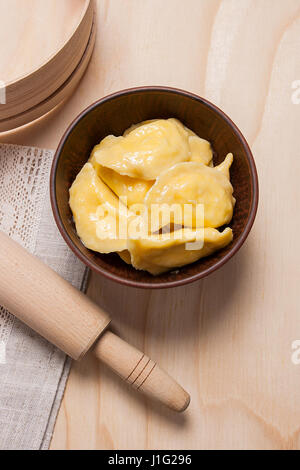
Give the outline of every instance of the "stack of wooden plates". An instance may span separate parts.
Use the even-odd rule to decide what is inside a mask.
[[[44,115],[70,96],[78,84],[90,60],[95,42],[94,0],[8,0],[0,0],[0,41],[1,45],[0,64],[0,132],[7,131],[28,123]]]

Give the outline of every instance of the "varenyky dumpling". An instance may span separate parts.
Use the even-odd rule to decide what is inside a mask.
[[[230,180],[230,168],[233,162],[233,154],[231,153],[229,153],[226,157],[222,163],[217,166],[213,167],[217,170],[225,175],[228,180]]]
[[[174,119],[158,120],[136,128],[130,132],[124,137],[119,138],[108,147],[100,148],[95,151],[95,159],[100,165],[111,169],[122,175],[149,180],[154,180],[163,171],[176,163],[181,162],[188,161],[190,154],[187,132],[182,129],[176,124]]]
[[[146,125],[155,122],[159,121],[159,119],[155,119],[151,120],[148,120],[141,122],[140,123],[131,125],[127,130],[126,129],[123,135],[125,137],[132,131],[144,125]]]
[[[153,213],[156,204],[159,208],[166,204],[170,207],[176,203],[183,211],[171,213],[171,222],[184,225],[193,228],[201,227],[202,226],[216,228],[229,223],[232,217],[235,200],[233,196],[233,189],[227,174],[233,158],[231,153],[229,154],[220,168],[216,167],[212,168],[206,166],[200,163],[192,162],[187,162],[176,164],[164,172],[157,178],[156,182],[149,191],[145,199],[145,203]],[[201,215],[197,218],[196,206],[202,204],[204,209],[204,219]],[[153,232],[159,228],[154,220],[152,227]],[[188,212],[188,208],[184,207],[185,204],[189,204],[189,208],[195,208]]]
[[[123,137],[117,137],[113,135],[109,135],[103,139],[99,144],[94,147],[91,153],[90,157],[88,161],[92,164],[97,174],[98,174],[100,167],[99,163],[97,161],[95,156],[96,152],[102,149],[107,148],[107,149],[114,143],[120,140]]]
[[[204,164],[210,166],[214,166],[212,165],[213,155],[213,151],[210,142],[202,138],[197,135],[190,129],[183,125],[180,121],[176,120],[178,124],[182,126],[188,134],[189,145],[190,149],[190,157],[189,161],[193,161]]]
[[[129,207],[133,204],[142,203],[148,191],[155,181],[149,181],[122,175],[108,168],[102,166],[96,161],[95,154],[99,149],[109,148],[111,144],[120,138],[111,135],[103,139],[100,144],[94,147],[89,160],[95,169],[98,175],[118,197],[127,197],[127,206]]]
[[[191,135],[189,138],[189,144],[191,153],[190,160],[192,162],[196,162],[201,163],[208,166],[212,166],[213,154],[212,148],[210,142],[195,135]]]
[[[222,233],[213,228],[204,228],[202,237],[203,245],[200,249],[187,249],[186,244],[194,243],[197,239],[197,233],[191,229],[179,230],[180,234],[177,234],[178,238],[174,238],[175,231],[171,234],[153,235],[144,239],[130,239],[128,243],[128,248],[129,252],[122,253],[122,258],[129,264],[129,254],[132,265],[139,270],[145,270],[154,275],[160,274],[174,268],[181,267],[187,264],[192,263],[204,257],[208,256],[214,252],[226,246],[231,242],[233,237],[232,230],[227,227]]]
[[[109,135],[94,147],[89,160],[79,173],[70,190],[70,204],[79,237],[87,248],[102,253],[116,252],[125,262],[155,275],[191,263],[224,247],[231,242],[233,235],[230,227],[221,232],[215,229],[229,223],[232,217],[235,201],[231,184],[229,171],[233,160],[232,154],[228,154],[225,161],[213,168],[213,151],[210,143],[197,135],[176,119],[155,119],[133,125],[120,136]],[[172,217],[163,225],[159,217],[156,225],[148,225],[147,221],[153,223],[154,206],[158,208],[158,214],[163,205],[170,209],[166,214]],[[187,203],[192,210],[181,211]],[[199,243],[199,233],[201,233],[203,243]],[[126,200],[127,207],[123,204]]]
[[[113,144],[120,143],[123,138],[109,135],[100,142],[93,150],[89,161],[90,161],[103,181],[108,185],[117,196],[127,198],[127,206],[129,207],[134,204],[142,203],[147,193],[155,182],[139,178],[133,178],[129,176],[120,174],[116,171],[100,165],[96,158],[97,152],[104,149],[109,151]],[[189,151],[187,158],[191,161],[201,162],[206,165],[210,165],[212,161],[213,153],[209,142],[199,137],[192,131],[186,127],[176,119],[172,118],[168,120],[177,127],[183,139],[188,139]],[[150,124],[164,122],[163,120],[149,120],[132,126],[124,132],[124,137],[137,129]]]
[[[131,265],[131,259],[130,252],[128,250],[124,250],[124,251],[118,253],[118,254],[123,261],[127,264]]]
[[[184,138],[188,137],[189,151],[189,157],[187,157],[186,161],[193,161],[202,163],[206,165],[212,166],[213,153],[211,145],[207,140],[203,139],[198,136],[191,130],[182,124],[179,120],[173,118],[169,120],[171,120],[179,129]],[[128,129],[124,132],[124,136],[128,135],[132,131],[144,125],[146,125],[160,121],[161,120],[149,120],[138,124],[133,125]]]
[[[114,171],[109,168],[103,167],[100,166],[98,173],[101,178],[110,188],[118,197],[127,198],[127,205],[129,208],[134,204],[139,204],[143,202],[147,193],[154,183],[154,181],[144,180],[137,178],[133,178],[125,175],[121,175]]]
[[[118,209],[123,206],[119,204],[119,200],[115,194],[101,181],[91,163],[86,163],[76,178],[70,189],[70,198],[69,202],[73,215],[78,235],[86,247],[92,250],[102,253],[106,253],[122,251],[127,249],[127,234],[119,234],[118,229],[118,224],[126,226],[127,209],[121,210]],[[120,239],[118,235],[122,235]]]

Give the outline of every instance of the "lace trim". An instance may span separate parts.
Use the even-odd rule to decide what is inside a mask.
[[[29,251],[35,253],[37,236],[44,203],[48,188],[48,178],[53,155],[52,151],[33,148],[26,148],[19,146],[0,144],[0,229],[22,245]],[[2,307],[0,307],[0,342],[7,343],[14,323],[14,317]]]

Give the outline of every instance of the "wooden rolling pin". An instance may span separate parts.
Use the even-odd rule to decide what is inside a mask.
[[[0,303],[18,318],[74,359],[79,360],[91,347],[95,356],[106,364],[128,383],[136,389],[157,400],[176,411],[184,411],[189,404],[190,398],[186,391],[172,378],[147,356],[133,347],[111,332],[107,330],[110,320],[109,316],[82,293],[73,287],[56,273],[37,258],[32,255],[2,232],[0,232]]]

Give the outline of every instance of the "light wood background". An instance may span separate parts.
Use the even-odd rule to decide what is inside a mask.
[[[299,117],[300,106],[292,102],[292,83],[300,78],[300,0],[98,0],[98,35],[95,53],[87,73],[77,91],[67,104],[32,126],[0,137],[0,141],[55,148],[67,125],[88,104],[113,91],[137,85],[166,85],[180,87],[208,98],[228,113],[241,129],[251,145],[257,164],[260,182],[260,202],[257,220],[246,244],[228,265],[206,279],[186,287],[163,291],[146,291],[130,289],[92,275],[88,294],[109,311],[120,334],[155,359],[181,382],[191,394],[192,401],[187,413],[176,415],[150,403],[130,390],[90,356],[73,366],[52,442],[53,449],[300,449],[300,366],[292,363],[292,341],[300,339],[299,295],[300,267]]]

